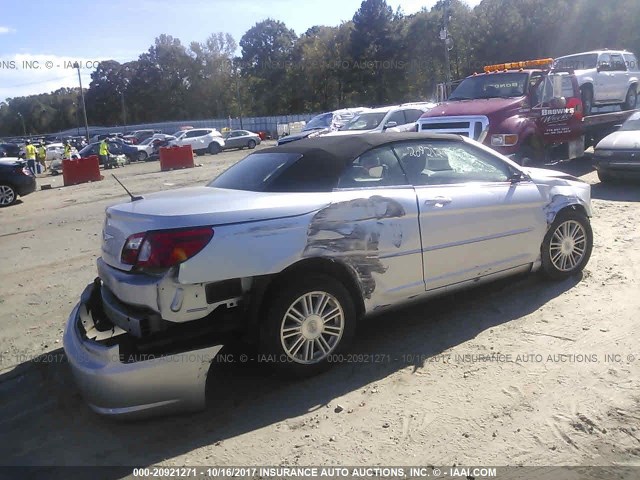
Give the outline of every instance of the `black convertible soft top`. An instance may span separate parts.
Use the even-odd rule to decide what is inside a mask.
[[[324,136],[303,139],[279,146],[262,149],[259,153],[298,153],[303,155],[309,163],[315,163],[320,160],[327,168],[332,164],[341,169],[348,163],[372,148],[395,142],[407,140],[421,140],[428,139],[461,141],[461,137],[457,135],[445,134],[434,134],[419,132],[409,132],[403,133],[388,132],[384,133],[373,133],[346,135]]]
[[[323,136],[303,139],[279,146],[262,149],[253,153],[233,166],[209,183],[211,187],[279,192],[316,192],[331,191],[336,185],[346,166],[364,153],[374,148],[397,142],[416,140],[439,140],[462,141],[461,136],[413,132],[404,133],[388,132],[347,135]],[[287,165],[276,174],[260,168],[261,158],[274,154],[282,160],[282,153],[290,157]],[[277,168],[280,161],[276,160],[272,167]]]

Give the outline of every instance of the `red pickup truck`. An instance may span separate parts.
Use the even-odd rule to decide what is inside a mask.
[[[521,163],[531,160],[543,160],[550,147],[564,144],[569,144],[569,158],[582,157],[584,150],[584,134],[581,97],[578,83],[571,71],[551,71],[552,58],[487,66],[484,73],[471,75],[463,80],[451,94],[447,100],[424,114],[417,122],[417,131],[461,134],[481,142]]]

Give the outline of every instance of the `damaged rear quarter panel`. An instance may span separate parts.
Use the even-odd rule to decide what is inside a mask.
[[[180,266],[179,283],[200,283],[278,273],[302,259],[321,257],[331,259],[346,265],[360,286],[367,310],[379,305],[394,303],[403,298],[424,292],[424,287],[417,206],[414,189],[410,188],[389,189],[349,190],[317,194],[327,197],[326,206],[312,213],[294,217],[214,227],[214,238],[207,248]]]

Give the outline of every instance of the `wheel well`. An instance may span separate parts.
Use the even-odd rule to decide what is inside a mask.
[[[583,205],[577,204],[572,204],[564,207],[557,212],[554,218],[558,216],[561,213],[570,210],[580,213],[586,217],[588,217],[588,215],[586,210]]]
[[[279,273],[269,277],[266,283],[260,289],[261,291],[254,298],[255,304],[251,307],[252,314],[249,320],[250,324],[256,324],[259,320],[264,309],[279,287],[287,280],[303,274],[314,273],[322,273],[337,279],[345,286],[354,300],[357,316],[359,317],[365,312],[364,300],[358,283],[354,275],[346,265],[330,259],[324,258],[308,258],[300,261],[288,267]]]

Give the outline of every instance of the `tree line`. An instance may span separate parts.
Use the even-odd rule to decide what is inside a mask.
[[[91,75],[91,82],[85,93],[87,116],[90,125],[116,125],[188,119],[261,116],[324,111],[359,105],[370,106],[431,99],[437,84],[445,80],[445,46],[440,36],[446,10],[451,42],[449,46],[451,77],[459,78],[481,70],[484,64],[555,56],[602,48],[625,48],[640,54],[640,16],[636,15],[637,0],[606,2],[599,0],[484,0],[473,9],[459,0],[440,0],[434,7],[409,15],[394,10],[383,0],[364,0],[352,19],[337,26],[313,26],[299,36],[281,21],[269,19],[258,22],[242,36],[239,43],[228,33],[214,33],[205,42],[192,42],[188,45],[168,35],[161,35],[148,50],[131,62],[102,61]],[[52,132],[75,127],[83,120],[78,88],[63,88],[51,93],[12,98],[0,104],[0,135],[20,135],[25,128],[28,133]]]

